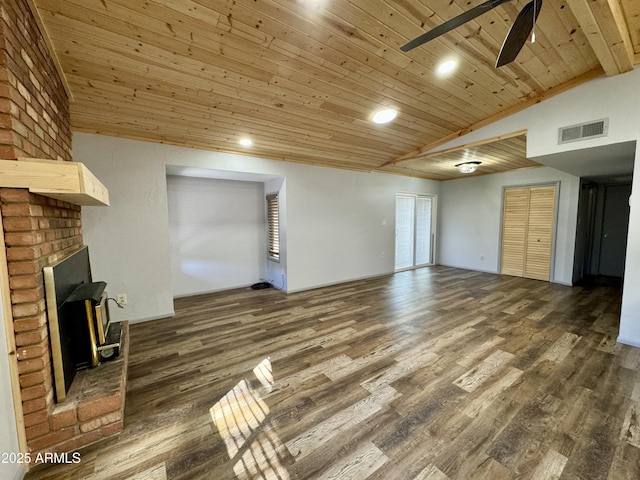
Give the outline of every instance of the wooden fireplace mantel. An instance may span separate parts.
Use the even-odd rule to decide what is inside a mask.
[[[64,201],[78,205],[91,206],[109,206],[108,190],[82,163],[28,158],[20,158],[16,161],[12,160],[0,161],[0,187],[28,188],[30,192]]]

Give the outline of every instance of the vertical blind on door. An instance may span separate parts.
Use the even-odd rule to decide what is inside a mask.
[[[268,256],[273,259],[279,260],[280,254],[279,227],[279,216],[278,195],[276,194],[266,195],[267,211],[267,224]]]
[[[405,194],[397,194],[396,199],[396,234],[395,257],[395,268],[398,270],[432,263],[432,217],[433,199],[429,196]]]

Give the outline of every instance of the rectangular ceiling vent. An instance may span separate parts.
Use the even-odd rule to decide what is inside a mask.
[[[608,132],[608,118],[581,124],[559,128],[558,133],[558,144],[560,144],[607,136]]]

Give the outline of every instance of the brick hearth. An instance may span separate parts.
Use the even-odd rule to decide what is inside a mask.
[[[81,447],[120,432],[123,428],[129,339],[127,322],[123,326],[123,344],[121,345],[122,355],[116,360],[102,364],[98,368],[82,370],[78,372],[68,392],[65,401],[54,406],[48,417],[51,429],[50,433],[30,441],[29,445],[33,451],[52,450],[59,452],[71,452]]]

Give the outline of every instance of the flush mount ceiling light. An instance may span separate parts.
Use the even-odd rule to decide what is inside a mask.
[[[385,124],[390,122],[395,119],[398,113],[396,109],[387,108],[389,109],[383,109],[378,111],[374,113],[372,117],[372,121],[377,124]]]
[[[454,60],[446,60],[439,64],[436,69],[437,74],[442,75],[446,75],[453,72],[456,68],[458,63]]]
[[[477,161],[474,161],[470,162],[466,162],[455,165],[461,173],[463,173],[467,174],[472,173],[476,171],[481,162]]]
[[[247,138],[244,138],[239,141],[239,144],[244,147],[250,147],[253,145],[253,141],[251,139]]]

